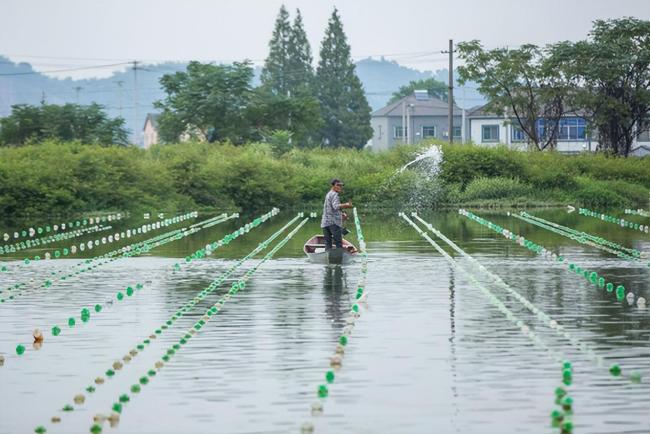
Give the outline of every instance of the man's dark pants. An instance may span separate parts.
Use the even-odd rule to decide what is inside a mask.
[[[333,238],[336,248],[342,248],[342,236],[341,229],[342,228],[335,224],[323,228],[324,237],[325,241],[325,246],[326,250],[331,250],[332,242]]]

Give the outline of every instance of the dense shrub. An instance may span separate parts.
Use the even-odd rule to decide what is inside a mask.
[[[468,184],[462,197],[468,200],[485,199],[497,199],[522,197],[530,195],[532,188],[528,185],[524,184],[517,179],[498,177],[491,178],[481,177],[473,180]]]
[[[522,153],[509,150],[504,147],[487,148],[470,145],[443,145],[444,158],[441,177],[443,181],[450,183],[460,183],[464,188],[474,179],[484,177],[495,177],[524,178],[524,159]]]
[[[487,149],[468,145],[443,145],[444,158],[440,178],[431,180],[415,169],[398,173],[399,168],[414,158],[421,146],[399,146],[382,154],[352,149],[293,149],[281,155],[268,144],[252,143],[241,147],[226,143],[187,143],[154,147],[147,151],[135,148],[106,147],[68,143],[48,142],[19,148],[0,148],[0,216],[18,216],[26,213],[57,214],[105,210],[178,210],[198,207],[207,208],[239,207],[245,209],[273,206],[319,209],[332,177],[340,178],[347,182],[343,198],[361,206],[429,207],[462,203],[575,204],[598,208],[646,205],[650,184],[650,159],[616,158],[594,155],[567,156],[549,152],[517,152],[502,148]]]

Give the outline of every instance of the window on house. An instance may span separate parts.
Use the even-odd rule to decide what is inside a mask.
[[[646,120],[639,123],[638,130],[639,133],[637,137],[637,141],[642,142],[649,142],[650,140],[650,120]]]
[[[462,137],[461,127],[459,126],[454,126],[453,129],[453,138],[457,139],[461,139]]]
[[[586,123],[584,119],[575,117],[576,118],[566,118],[560,119],[558,131],[558,140],[568,141],[571,140],[586,140]]]
[[[422,138],[435,138],[436,136],[436,130],[435,126],[423,126],[422,129]]]
[[[405,127],[399,126],[395,126],[394,129],[394,133],[393,138],[396,139],[403,139],[405,138],[407,133],[408,133],[408,129]]]
[[[524,132],[520,126],[513,125],[512,127],[511,134],[511,141],[514,142],[523,142],[526,140],[526,136]]]
[[[482,142],[499,142],[499,125],[482,125]]]
[[[557,131],[557,140],[562,141],[583,141],[587,139],[586,130],[586,121],[582,118],[574,117],[560,119]],[[538,136],[541,140],[546,140],[549,138],[546,136],[551,134],[553,130],[553,125],[552,121],[545,119],[538,119],[536,124]]]

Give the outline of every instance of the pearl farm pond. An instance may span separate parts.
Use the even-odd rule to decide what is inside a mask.
[[[259,213],[97,214],[70,221],[31,221],[0,229],[0,340],[0,433],[429,433],[650,433],[650,313],[645,305],[649,294],[649,214],[641,210],[600,211],[583,209],[487,211],[466,209],[431,212],[354,210],[347,225],[351,232],[346,238],[361,250],[349,266],[309,263],[302,249],[305,240],[320,232],[320,214],[308,209],[297,212],[270,208]]]

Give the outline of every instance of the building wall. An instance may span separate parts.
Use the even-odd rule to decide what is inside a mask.
[[[527,150],[527,145],[525,142],[513,141],[512,136],[513,125],[505,123],[503,118],[473,118],[469,120],[470,139],[474,143],[482,146],[493,147],[501,145],[505,145],[513,149]],[[557,151],[567,153],[575,153],[587,151],[595,151],[598,145],[597,141],[591,140],[566,141],[562,140],[557,142]],[[483,141],[483,126],[494,126],[498,126],[499,132],[499,137],[498,141]]]
[[[402,127],[402,116],[393,116],[391,117],[375,117],[371,118],[371,125],[373,129],[373,150],[380,151],[390,149],[398,143],[405,143],[407,138],[395,138],[395,127]],[[410,116],[411,137],[412,143],[417,143],[423,139],[423,127],[435,126],[435,139],[448,140],[447,132],[448,130],[448,121],[446,116]],[[462,116],[454,116],[454,126],[461,126]],[[460,138],[455,139],[460,141]]]
[[[371,117],[371,126],[373,130],[372,143],[372,149],[375,151],[383,151],[389,149],[388,124],[388,117]]]
[[[501,145],[505,145],[513,149],[526,150],[528,145],[524,142],[516,141],[512,141],[512,125],[507,124],[503,118],[474,118],[468,120],[469,140],[473,143],[483,146],[494,147]],[[498,126],[498,140],[492,141],[483,140],[483,126]]]
[[[148,149],[155,144],[159,144],[158,132],[153,126],[150,120],[147,120],[145,127],[143,131],[143,139],[144,149]]]

